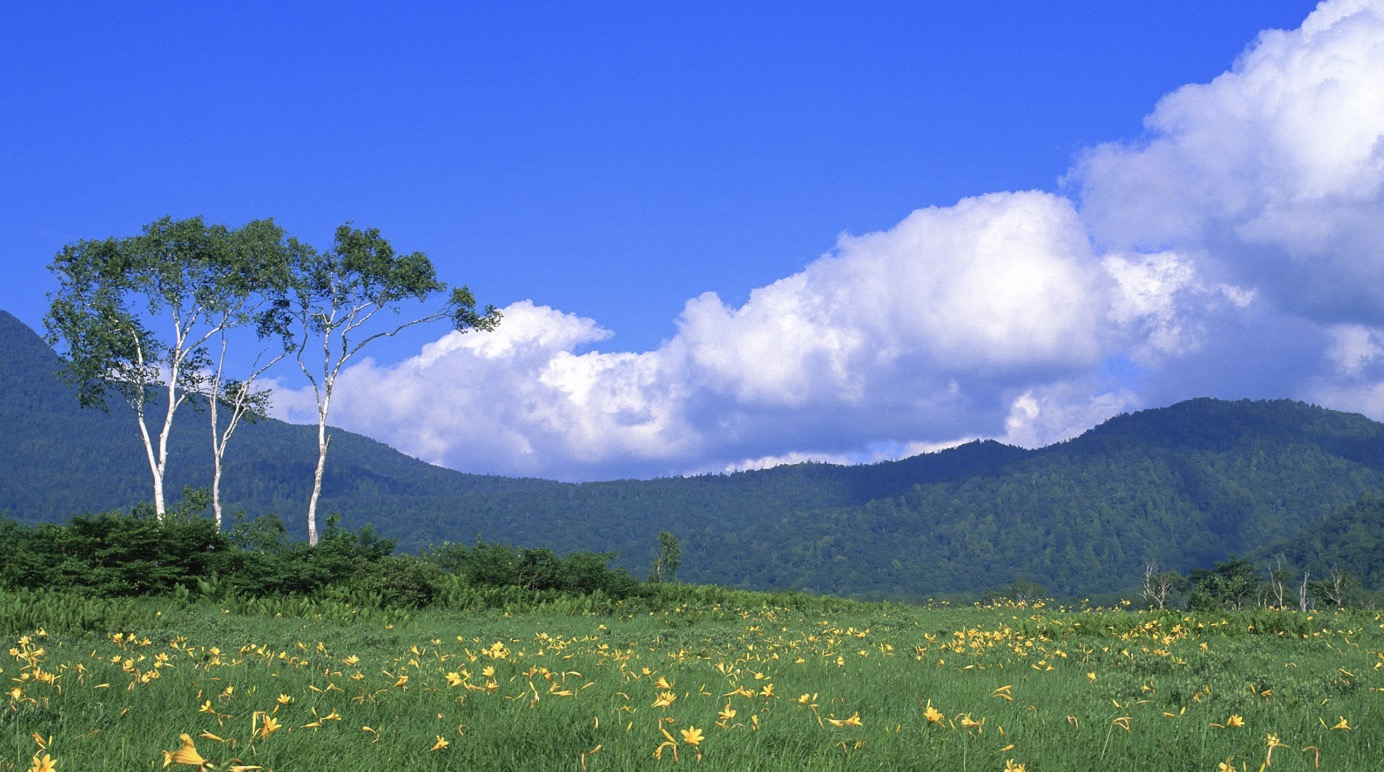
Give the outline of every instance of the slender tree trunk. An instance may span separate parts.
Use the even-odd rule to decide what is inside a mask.
[[[145,415],[142,403],[136,406],[136,415],[140,434],[144,447],[152,478],[153,498],[157,520],[162,523],[166,510],[165,497],[163,483],[163,467],[157,458],[154,444],[145,421]]]
[[[152,477],[153,499],[157,521],[162,524],[166,513],[166,500],[164,488],[164,471],[166,467],[167,449],[166,439],[167,427],[171,424],[173,412],[176,407],[174,400],[175,390],[170,377],[170,381],[164,432],[157,450],[146,422],[147,415],[145,409],[147,393],[141,383],[137,396],[132,398],[141,439],[145,450]],[[141,371],[144,365],[143,351],[137,340],[137,364]]]
[[[156,478],[156,488],[157,492],[156,511],[159,522],[163,521],[166,510],[165,494],[163,484],[166,471],[169,438],[173,424],[176,410],[179,405],[179,397],[177,393],[177,380],[179,373],[179,368],[175,363],[168,383],[165,415],[162,428],[159,436],[158,459]]]
[[[224,441],[218,442],[219,433],[218,416],[219,395],[214,393],[210,396],[208,405],[213,436],[213,477],[211,487],[213,512],[216,531],[220,533],[221,529],[223,512],[220,494],[220,486],[223,470],[223,458],[225,447]],[[219,371],[215,388],[219,389]]]
[[[317,527],[317,507],[321,491],[327,453],[330,442],[330,436],[325,433],[325,424],[319,424],[319,455],[314,474],[314,482],[308,509],[308,527],[309,545],[315,547],[318,543],[319,539]]]
[[[331,438],[327,431],[326,425],[331,394],[332,381],[329,379],[324,382],[324,394],[319,401],[318,446],[319,453],[314,475],[313,487],[309,502],[307,520],[309,545],[316,547],[319,539],[317,527],[317,509],[323,481],[326,460]]]

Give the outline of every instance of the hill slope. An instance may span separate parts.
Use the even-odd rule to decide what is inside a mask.
[[[1316,528],[1341,529],[1334,513],[1384,489],[1384,426],[1366,418],[1288,401],[1234,402],[1200,399],[1111,419],[1072,441],[1033,451],[980,441],[942,452],[867,466],[804,464],[727,475],[572,484],[462,474],[425,464],[363,437],[337,431],[329,461],[322,511],[342,513],[347,528],[371,522],[406,549],[475,538],[552,549],[620,552],[618,563],[642,573],[660,530],[670,530],[683,541],[683,579],[737,586],[902,597],[973,591],[1026,578],[1073,597],[1134,587],[1147,561],[1186,571],[1235,554],[1253,554],[1288,540],[1334,550],[1340,539],[1312,537]],[[109,414],[78,409],[71,391],[52,377],[62,363],[43,341],[11,316],[0,311],[0,509],[23,521],[62,520],[76,512],[127,507],[147,497],[148,479],[130,413],[116,404]],[[244,428],[232,444],[224,490],[231,509],[278,513],[299,533],[316,449],[312,428],[267,421]],[[188,411],[176,431],[169,487],[208,484],[210,461],[204,417]]]
[[[8,313],[0,311],[0,510],[22,522],[60,522],[73,514],[129,507],[150,497],[150,476],[132,411],[115,399],[107,412],[80,409],[73,390],[54,377],[64,363],[40,337]],[[482,492],[493,493],[556,485],[548,482],[458,473],[419,461],[363,436],[334,429],[321,512],[340,512],[353,528],[371,519],[380,524],[400,515],[418,515],[406,505],[411,498],[455,497]],[[293,527],[297,514],[305,512],[316,455],[315,428],[268,420],[241,427],[231,442],[223,488],[229,506],[255,513],[278,512]],[[210,430],[206,415],[182,409],[172,435],[167,489],[174,495],[184,486],[209,487],[211,471]]]

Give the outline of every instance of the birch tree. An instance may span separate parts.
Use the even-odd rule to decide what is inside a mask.
[[[316,398],[318,454],[307,512],[308,541],[313,547],[318,543],[317,512],[331,437],[327,427],[334,390],[344,367],[368,344],[416,325],[448,319],[457,331],[491,330],[501,321],[493,305],[478,313],[473,296],[465,286],[450,290],[437,278],[431,261],[420,251],[399,256],[376,229],[359,230],[348,224],[337,227],[333,247],[325,252],[303,251],[298,262],[292,312],[300,331],[295,357]],[[430,302],[442,295],[446,301],[418,315],[402,314],[410,304]]]
[[[177,221],[166,217],[147,225],[139,236],[80,242],[63,247],[50,266],[61,287],[50,295],[50,309],[44,321],[51,343],[65,345],[68,361],[63,377],[76,385],[82,406],[107,409],[107,398],[114,392],[132,409],[152,479],[154,509],[161,522],[166,512],[164,481],[167,469],[169,436],[177,409],[206,385],[209,357],[205,346],[215,336],[240,320],[236,310],[243,307],[253,283],[246,280],[248,260],[257,252],[250,246],[276,242],[281,233],[271,222],[257,221],[238,231],[204,223],[200,217]]]
[[[225,455],[231,438],[243,421],[251,422],[267,416],[271,391],[267,389],[255,389],[255,381],[290,354],[292,337],[283,313],[302,246],[292,239],[285,239],[284,232],[270,221],[256,221],[235,232],[237,270],[225,278],[235,302],[220,304],[213,312],[218,345],[216,356],[205,380],[204,396],[210,421],[213,458],[211,500],[216,528],[219,532],[223,521],[223,504],[220,492],[225,466]],[[240,380],[229,375],[228,355],[233,330],[253,327],[262,345]],[[222,420],[222,405],[230,413]]]

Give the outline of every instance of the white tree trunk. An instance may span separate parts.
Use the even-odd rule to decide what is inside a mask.
[[[324,392],[319,400],[318,445],[319,454],[314,474],[314,483],[309,502],[307,520],[309,545],[315,547],[319,540],[317,525],[317,509],[323,481],[326,460],[331,438],[326,429],[329,402],[331,397],[332,379],[328,378],[324,383]]]
[[[213,476],[211,488],[214,519],[216,531],[221,532],[223,512],[220,494],[220,484],[223,471],[223,458],[225,450],[225,442],[223,436],[219,442],[218,411],[219,399],[217,394],[213,393],[210,397],[208,406],[213,435]],[[219,372],[217,382],[215,388],[219,388]]]

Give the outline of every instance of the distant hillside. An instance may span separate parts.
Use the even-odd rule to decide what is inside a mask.
[[[411,459],[367,438],[337,431],[329,461],[323,512],[340,512],[347,528],[370,522],[406,549],[479,538],[524,546],[620,553],[617,563],[643,573],[661,529],[676,534],[684,547],[681,579],[734,586],[910,598],[977,591],[1029,578],[1066,597],[1115,592],[1136,586],[1148,561],[1185,571],[1237,554],[1255,556],[1288,543],[1303,566],[1342,558],[1349,509],[1384,492],[1384,425],[1357,416],[1290,401],[1234,402],[1201,399],[1113,418],[1072,441],[1032,451],[985,441],[893,462],[859,466],[803,464],[726,475],[570,484],[462,474]],[[52,376],[62,363],[39,337],[0,311],[0,509],[22,521],[61,520],[76,512],[125,508],[148,497],[148,477],[128,410],[113,404],[110,414],[79,410],[72,392]],[[253,514],[275,512],[300,533],[314,454],[313,428],[265,421],[236,434],[225,485],[228,502]],[[210,464],[203,416],[188,411],[176,432],[171,486],[207,484]],[[1353,572],[1384,581],[1384,569],[1356,553]]]
[[[21,522],[60,522],[77,513],[123,509],[150,498],[150,476],[132,411],[115,398],[106,412],[79,408],[74,391],[55,377],[63,362],[39,336],[11,315],[0,310],[0,510]],[[435,511],[433,504],[414,506],[411,500],[513,491],[555,485],[547,482],[458,473],[419,461],[363,436],[334,429],[321,512],[342,512],[344,524],[354,528],[369,520],[381,525]],[[276,512],[295,530],[301,530],[317,452],[315,428],[267,420],[240,428],[231,442],[223,488],[231,509],[239,507],[255,514]],[[171,446],[168,490],[175,495],[185,485],[209,487],[211,471],[210,429],[206,415],[187,409],[180,411]]]
[[[1354,504],[1343,508],[1296,533],[1262,547],[1249,557],[1259,564],[1266,564],[1280,554],[1298,571],[1309,571],[1312,579],[1323,580],[1334,569],[1340,569],[1369,589],[1384,589],[1384,498],[1369,496]]]

